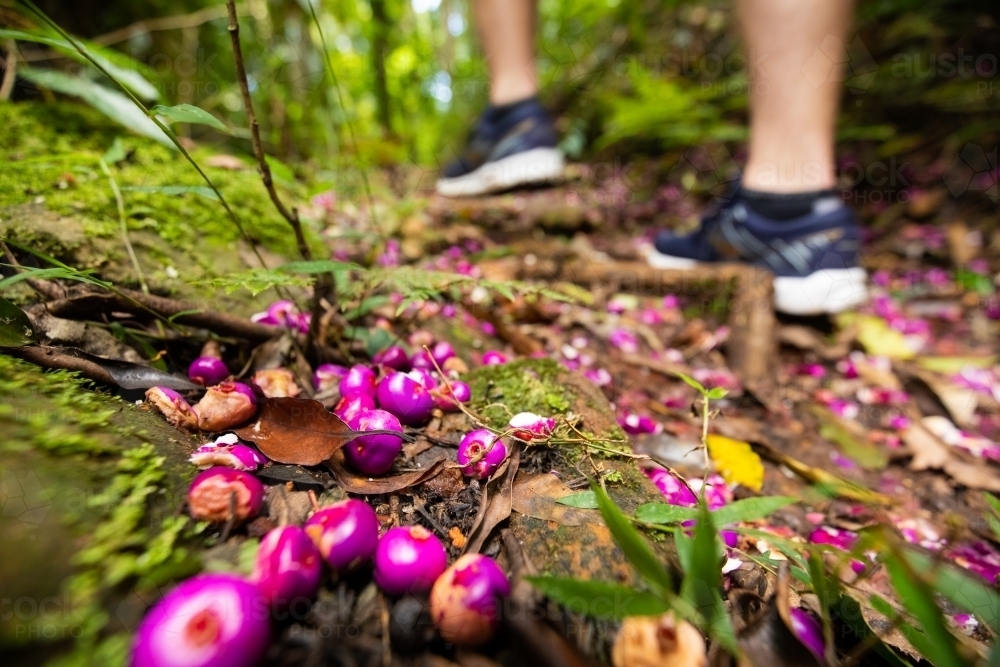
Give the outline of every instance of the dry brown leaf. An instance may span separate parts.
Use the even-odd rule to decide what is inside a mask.
[[[968,488],[1000,492],[1000,475],[997,470],[985,462],[964,461],[964,455],[948,445],[921,424],[913,423],[902,434],[902,440],[914,457],[909,465],[912,470],[940,469],[947,474],[956,482]]]
[[[424,469],[380,477],[371,477],[357,474],[346,467],[342,451],[338,451],[325,462],[327,466],[334,474],[339,484],[346,492],[361,495],[378,495],[398,492],[429,480],[441,473],[444,468],[444,459],[440,459],[433,462]]]
[[[558,499],[574,493],[553,474],[540,474],[519,477],[514,483],[512,497],[512,509],[522,514],[538,519],[557,522],[562,525],[579,526],[588,523],[601,523],[599,511],[575,508],[557,503]]]
[[[463,553],[478,553],[494,528],[509,517],[512,509],[513,482],[518,470],[520,458],[520,447],[514,447],[510,455],[490,481],[483,487],[480,507],[468,537],[468,541]]]
[[[264,399],[254,421],[235,431],[240,438],[254,443],[265,456],[280,463],[303,465],[317,465],[328,459],[343,446],[359,435],[338,417],[328,411],[319,401],[287,397]],[[399,433],[400,437],[410,440],[409,436]],[[379,431],[366,431],[373,434]]]

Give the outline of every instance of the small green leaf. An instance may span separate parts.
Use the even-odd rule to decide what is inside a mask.
[[[721,387],[715,387],[707,391],[707,397],[712,400],[718,400],[723,398],[728,395],[729,391]]]
[[[712,511],[713,521],[718,525],[726,525],[741,522],[751,522],[765,518],[777,510],[797,502],[796,498],[784,496],[763,496],[738,500]]]
[[[664,524],[679,523],[696,517],[697,512],[694,508],[671,505],[657,502],[644,504],[636,508],[636,519],[645,523]]]
[[[22,347],[36,342],[35,335],[30,321],[25,313],[18,307],[6,299],[0,298],[0,347],[9,348]]]
[[[692,541],[690,563],[681,586],[681,598],[689,602],[697,611],[702,621],[702,629],[734,656],[738,651],[733,628],[720,593],[722,584],[721,561],[723,555],[720,551],[716,530],[713,524],[711,515],[702,498],[699,505],[695,535]]]
[[[288,262],[278,267],[278,270],[288,273],[305,274],[318,274],[360,269],[361,267],[353,263],[330,260],[311,260],[307,261],[298,261]]]
[[[151,112],[164,118],[170,123],[181,123],[206,125],[226,133],[230,133],[229,129],[218,119],[206,111],[196,106],[189,104],[180,104],[172,106],[158,105],[151,108]]]
[[[597,500],[593,491],[581,491],[581,492],[570,494],[557,499],[557,503],[577,508],[586,509],[598,509],[599,507]]]
[[[127,154],[124,143],[120,137],[116,137],[112,145],[104,155],[102,159],[109,165],[114,165],[126,158]]]
[[[628,616],[645,615],[659,615],[671,609],[664,600],[649,592],[636,590],[622,585],[609,582],[544,576],[530,576],[525,579],[548,597],[574,612],[597,618],[618,619]]]
[[[674,374],[681,379],[686,383],[691,386],[697,390],[704,396],[707,392],[706,388],[697,380],[687,375],[678,372]]]
[[[616,542],[628,559],[640,574],[655,591],[667,594],[672,593],[674,584],[671,576],[661,563],[639,532],[635,529],[627,518],[602,488],[592,482],[591,484],[597,503],[605,522]]]

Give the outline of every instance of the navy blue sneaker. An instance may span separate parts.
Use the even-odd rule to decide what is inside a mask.
[[[742,202],[738,189],[731,198],[706,214],[699,229],[690,235],[680,236],[667,232],[659,233],[648,256],[649,263],[654,267],[668,269],[688,269],[697,265],[721,262],[743,262],[769,270],[774,274],[775,310],[794,315],[834,314],[860,305],[868,300],[867,273],[859,266],[860,230],[853,211],[835,196],[816,199],[810,213],[790,220],[775,221],[757,214]]]
[[[450,197],[473,196],[502,191],[520,186],[561,180],[564,164],[563,153],[557,148],[558,138],[551,119],[536,97],[507,105],[487,107],[472,131],[466,147],[459,158],[445,166],[436,187],[439,194]]]

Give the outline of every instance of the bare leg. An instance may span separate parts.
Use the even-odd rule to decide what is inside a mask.
[[[852,0],[737,0],[737,8],[750,68],[750,128],[749,155],[742,182],[750,190],[790,194],[834,187],[834,131],[840,96],[844,55],[844,40],[848,31],[853,4]]]
[[[536,0],[472,0],[473,11],[491,79],[490,104],[501,105],[521,100],[536,94],[538,89],[534,55],[534,37],[536,14]]]

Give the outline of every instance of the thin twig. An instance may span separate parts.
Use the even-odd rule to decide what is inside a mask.
[[[2,82],[0,85],[0,101],[5,101],[9,100],[11,94],[15,83],[18,57],[16,44],[13,38],[5,41],[4,47],[7,52],[7,57],[4,66],[4,74]]]
[[[253,150],[264,185],[272,202],[280,214],[287,220],[294,231],[299,252],[303,259],[311,261],[312,255],[304,236],[296,208],[289,210],[281,200],[275,188],[271,172],[265,155],[260,137],[259,124],[254,112],[240,42],[238,17],[234,0],[225,0],[229,18],[228,29],[230,34],[238,83],[241,91],[250,131]]]
[[[109,180],[111,188],[115,198],[117,207],[120,229],[122,240],[128,255],[136,273],[139,283],[143,293],[149,294],[149,289],[139,262],[129,238],[123,200],[120,189],[114,176],[106,162],[102,157],[99,161],[102,170]]]
[[[129,87],[122,83],[108,71],[100,61],[95,58],[67,32],[40,9],[30,0],[16,0],[23,6],[54,30],[105,76],[116,84],[121,91],[162,131],[182,155],[193,167],[214,193],[262,266],[267,269],[266,263],[252,238],[245,229],[239,218],[213,182],[197,163],[172,131],[152,112],[136,96]]]
[[[351,148],[357,156],[358,152],[358,143],[355,133],[353,124],[350,119],[345,105],[343,93],[338,78],[330,60],[329,51],[322,28],[315,9],[313,2],[306,2],[309,11],[317,30],[320,39],[325,65],[337,95],[339,105],[343,114],[351,143]],[[359,171],[367,198],[369,202],[370,215],[374,228],[379,229],[376,214],[375,202],[366,171],[362,166]]]

